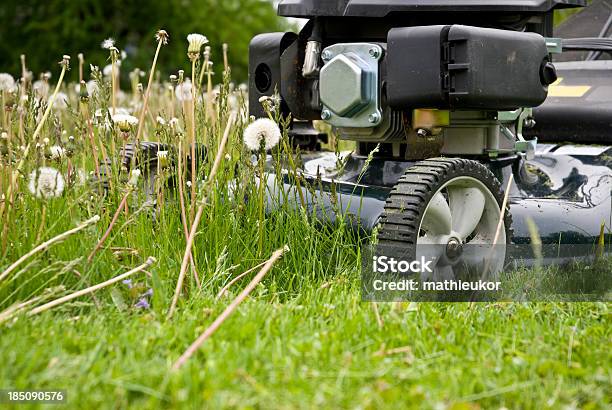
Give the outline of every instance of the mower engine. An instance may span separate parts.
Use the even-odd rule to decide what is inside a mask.
[[[539,106],[547,97],[548,86],[557,79],[545,36],[552,33],[552,10],[558,7],[582,4],[581,0],[535,0],[526,7],[522,1],[349,1],[292,0],[280,2],[279,13],[285,16],[306,17],[311,20],[298,35],[291,33],[264,34],[253,38],[250,50],[250,112],[257,117],[265,115],[259,101],[261,97],[280,93],[282,112],[298,121],[323,120],[332,126],[341,138],[366,143],[390,143],[392,155],[410,159],[420,159],[436,155],[483,155],[495,157],[533,147],[522,141],[521,128],[533,124],[529,108]],[[372,145],[363,144],[364,152]]]

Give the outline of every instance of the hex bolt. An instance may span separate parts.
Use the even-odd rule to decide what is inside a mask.
[[[375,47],[373,47],[369,49],[369,53],[372,58],[376,58],[377,59],[380,55],[381,54],[379,49]]]
[[[332,53],[328,50],[324,50],[321,56],[322,60],[327,61],[329,61],[332,57]]]
[[[426,130],[422,128],[421,128],[417,130],[416,133],[419,137],[424,138],[429,136],[429,132]]]
[[[321,116],[322,120],[326,120],[330,119],[332,115],[330,111],[326,109],[325,109],[321,112]]]
[[[368,121],[372,124],[376,124],[380,119],[380,115],[377,113],[373,113],[368,116]]]
[[[535,127],[536,123],[536,121],[532,118],[528,118],[524,120],[524,127],[528,129]]]

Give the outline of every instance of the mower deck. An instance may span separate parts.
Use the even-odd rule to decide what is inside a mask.
[[[509,195],[510,211],[513,221],[513,244],[530,244],[531,238],[527,222],[530,217],[537,227],[543,244],[560,244],[595,245],[601,234],[601,225],[612,226],[612,209],[610,199],[612,188],[612,147],[550,144],[540,144],[534,159],[527,162],[529,178],[515,179]],[[338,168],[338,160],[334,152],[318,152],[304,155],[304,177],[315,190],[302,188],[305,199],[310,210],[314,210],[321,220],[334,223],[342,215],[357,227],[369,232],[378,225],[386,201],[392,188],[413,162],[374,158],[364,173],[365,157],[355,157],[346,152],[342,154],[345,161],[343,168]],[[268,178],[269,205],[272,210],[281,192],[276,176],[270,174]],[[295,204],[299,203],[296,187],[286,177],[282,189]],[[506,186],[512,170],[510,166],[498,167],[491,163],[492,170],[503,179],[502,186]]]

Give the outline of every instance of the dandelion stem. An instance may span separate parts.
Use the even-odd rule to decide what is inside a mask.
[[[255,270],[260,268],[265,265],[267,261],[259,264],[254,267],[251,268],[239,275],[234,278],[217,293],[216,299],[220,299],[228,290],[232,285],[248,274]]]
[[[115,54],[112,50],[111,53],[111,75],[112,97],[112,102],[111,100],[112,105],[113,115],[117,114],[116,105],[116,93],[117,95],[116,88],[117,88],[116,83],[116,59]]]
[[[228,53],[228,44],[226,43],[224,43],[222,47],[223,53],[224,73],[224,74],[228,74],[229,72]]]
[[[257,285],[265,276],[289,248],[286,246],[275,251],[262,268],[249,284],[245,288],[231,303],[217,318],[189,347],[172,366],[173,371],[178,370],[202,345],[221,325],[236,309],[254,289]]]
[[[138,125],[135,150],[137,150],[139,145],[140,138],[142,134],[142,130],[144,126],[144,121],[147,109],[150,94],[157,62],[160,50],[164,40],[160,37],[157,47],[152,64],[151,71],[150,70],[147,86],[144,97],[143,104]]]
[[[2,129],[3,131],[6,127],[6,120],[5,115],[6,111],[5,106],[5,92],[6,91],[2,90],[1,95],[1,109],[2,125]]]
[[[78,54],[79,64],[79,83],[80,85],[83,80],[83,72],[84,58],[82,53],[80,53]]]
[[[36,308],[29,312],[28,315],[32,316],[43,312],[61,304],[76,298],[93,292],[118,282],[134,274],[144,270],[156,262],[156,258],[151,256],[141,265],[125,273],[106,281],[71,294],[52,301]]]
[[[190,218],[193,222],[193,214],[195,210],[196,192],[196,160],[195,155],[196,151],[195,144],[196,140],[195,133],[195,124],[196,120],[195,115],[195,106],[197,98],[196,90],[195,77],[196,61],[195,57],[192,61],[192,90],[191,115],[190,133],[191,151],[191,203]]]
[[[0,282],[5,278],[22,263],[29,258],[39,252],[47,249],[54,244],[62,241],[68,237],[84,229],[89,226],[98,222],[100,218],[98,214],[75,228],[69,230],[39,245],[21,257],[4,271],[0,275]]]
[[[265,171],[264,164],[266,157],[266,152],[262,147],[259,157],[260,172],[259,179],[259,218],[258,231],[259,229],[258,238],[258,252],[261,254],[263,247],[264,216],[265,204],[265,189],[267,182],[267,178],[265,178]],[[264,182],[264,178],[266,179]]]
[[[189,229],[187,223],[185,204],[184,196],[183,183],[183,167],[182,160],[183,154],[182,149],[183,141],[179,141],[178,166],[178,179],[179,199],[181,215],[181,220],[183,227],[185,238],[187,242],[189,235]],[[199,279],[193,258],[193,255],[190,255],[190,262],[195,281],[198,287],[200,287]]]
[[[289,149],[285,139],[283,137],[282,141],[284,150],[286,151],[290,166],[291,166],[294,176],[296,182],[296,186],[298,191],[300,202],[303,208],[306,209],[306,204],[300,181],[301,177],[298,173],[296,165],[293,157],[293,153]]]
[[[207,202],[207,192],[205,191],[203,198],[198,207],[187,241],[185,252],[183,258],[175,292],[167,317],[169,318],[173,315],[182,287],[194,239],[200,221]],[[235,115],[231,114],[229,118],[212,168],[208,178],[205,190],[210,190],[214,184],[216,175],[217,173],[224,155],[225,147],[229,138],[230,131],[235,119]]]
[[[209,69],[209,63],[210,57],[209,53],[205,52],[204,55],[204,61],[201,69],[200,72],[198,84],[201,88],[204,76],[204,75]]]

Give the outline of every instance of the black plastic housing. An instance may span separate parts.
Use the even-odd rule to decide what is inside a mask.
[[[258,118],[267,116],[260,102],[260,98],[265,96],[272,97],[276,92],[280,93],[281,89],[281,65],[280,61],[282,53],[297,39],[297,34],[289,32],[284,33],[280,32],[276,33],[268,33],[255,36],[251,41],[249,48],[249,108],[250,114]],[[281,100],[281,110],[288,111],[285,102]]]
[[[453,0],[281,0],[278,10],[280,16],[295,17],[334,16],[352,17],[385,17],[393,13],[424,12],[479,12],[483,13],[500,12],[541,13],[559,8],[578,7],[586,5],[586,0]]]
[[[534,107],[540,105],[547,97],[548,81],[542,76],[549,57],[544,37],[536,34],[458,25],[445,26],[428,26],[395,28],[389,31],[387,57],[387,95],[389,105],[396,109],[427,108],[452,109],[509,110],[521,107]]]

